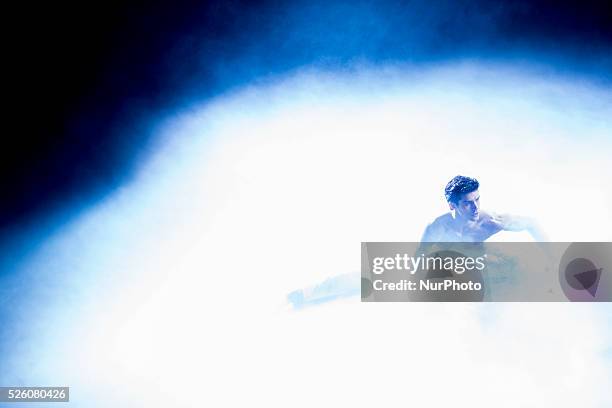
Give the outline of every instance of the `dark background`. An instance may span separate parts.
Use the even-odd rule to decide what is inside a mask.
[[[0,237],[79,197],[95,196],[121,183],[150,138],[149,120],[181,105],[182,101],[209,98],[234,87],[307,65],[336,69],[359,63],[404,62],[419,64],[462,58],[490,58],[503,61],[536,61],[554,71],[573,72],[607,86],[612,76],[612,8],[603,1],[437,1],[328,2],[232,1],[195,2],[179,1],[88,1],[73,5],[53,2],[23,4],[3,13],[11,26],[4,37],[5,97],[9,107],[2,136],[0,180]]]

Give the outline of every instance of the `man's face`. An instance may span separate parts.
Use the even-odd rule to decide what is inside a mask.
[[[469,193],[462,194],[456,204],[451,202],[450,208],[455,210],[456,217],[466,220],[473,221],[477,221],[479,217],[480,200],[479,190],[474,191]]]

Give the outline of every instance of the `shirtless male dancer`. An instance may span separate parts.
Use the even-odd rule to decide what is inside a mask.
[[[432,223],[428,225],[420,242],[483,242],[493,235],[501,231],[528,231],[536,242],[546,241],[544,236],[536,225],[534,221],[525,217],[492,214],[481,210],[480,205],[479,182],[473,178],[458,175],[447,184],[445,190],[445,196],[451,211],[435,219]]]

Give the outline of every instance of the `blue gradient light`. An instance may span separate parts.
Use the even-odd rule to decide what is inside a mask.
[[[1,338],[6,357],[0,384],[71,385],[72,407],[111,406],[197,406],[202,400],[176,390],[205,385],[207,400],[237,406],[266,398],[270,405],[364,405],[392,403],[392,395],[365,396],[354,388],[366,376],[371,386],[412,384],[411,403],[422,406],[439,386],[430,380],[441,364],[449,364],[449,394],[438,397],[448,406],[478,378],[479,392],[470,396],[473,406],[488,406],[501,392],[509,405],[518,406],[525,397],[535,405],[602,406],[611,402],[605,391],[612,364],[603,357],[611,334],[607,322],[608,305],[503,305],[493,331],[482,321],[482,305],[378,305],[365,309],[353,297],[295,313],[287,308],[285,297],[291,290],[359,269],[359,242],[417,240],[426,224],[445,209],[442,190],[449,177],[460,172],[480,178],[483,206],[537,217],[553,241],[612,240],[612,233],[601,225],[612,225],[609,154],[612,150],[612,91],[577,78],[549,77],[504,66],[462,63],[418,69],[389,65],[346,73],[305,70],[260,86],[252,85],[176,113],[160,123],[157,140],[131,180],[89,208],[75,210],[75,217],[45,239],[36,252],[4,275],[10,290],[29,294],[2,307],[3,313],[14,313],[15,321]],[[419,350],[440,350],[452,343],[452,353],[407,355],[387,359],[367,351],[399,350],[408,342]],[[522,395],[507,390],[522,389]]]

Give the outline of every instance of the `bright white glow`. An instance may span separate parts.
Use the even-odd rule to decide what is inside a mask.
[[[72,288],[71,297],[48,302],[48,312],[21,352],[22,365],[15,365],[15,378],[26,375],[38,384],[71,384],[73,406],[305,406],[463,406],[476,407],[603,406],[610,403],[607,380],[612,377],[610,361],[600,358],[611,337],[602,308],[595,305],[555,304],[496,305],[363,304],[351,299],[293,312],[286,307],[285,297],[289,292],[339,274],[359,271],[361,241],[417,241],[427,223],[446,210],[441,190],[456,173],[479,178],[484,209],[535,216],[553,241],[611,240],[612,198],[608,185],[611,175],[612,94],[583,83],[527,75],[498,67],[453,66],[419,73],[388,69],[346,75],[311,72],[227,96],[169,119],[160,129],[158,145],[131,184],[125,186],[55,235],[23,271],[35,276],[40,270]],[[67,291],[50,287],[51,300]],[[499,239],[520,239],[524,236],[508,235]]]

